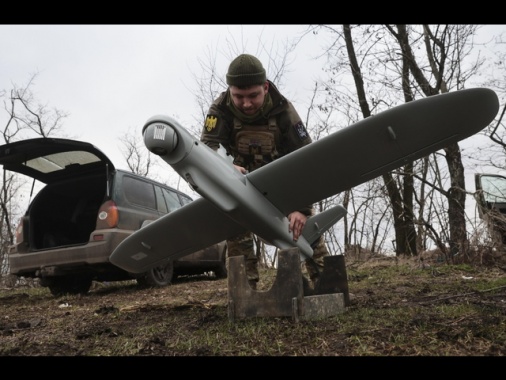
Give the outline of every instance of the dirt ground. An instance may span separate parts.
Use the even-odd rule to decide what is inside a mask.
[[[434,259],[422,261],[417,258],[401,260],[377,256],[376,258],[347,260],[347,272],[351,303],[342,314],[319,320],[295,321],[290,318],[253,318],[230,322],[228,315],[228,279],[217,280],[211,275],[179,278],[169,287],[141,290],[134,282],[96,283],[88,295],[54,298],[46,288],[23,286],[0,288],[0,356],[421,356],[505,356],[506,349],[506,271],[496,266],[449,266]],[[267,290],[277,272],[273,269],[263,269],[259,290]]]

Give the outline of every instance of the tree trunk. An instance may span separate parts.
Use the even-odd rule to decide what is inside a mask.
[[[405,254],[416,254],[416,231],[413,223],[412,210],[412,204],[405,207],[402,193],[407,194],[413,191],[412,185],[407,189],[401,191],[390,172],[382,176],[384,181],[392,208],[394,224],[396,247],[395,246],[396,255]],[[357,94],[361,110],[364,118],[371,116],[370,110],[365,93],[364,84],[361,73],[361,70],[357,60],[351,35],[351,30],[349,25],[343,25],[343,29],[351,70],[357,91]],[[409,197],[412,203],[412,194]]]
[[[464,168],[461,157],[460,149],[458,144],[453,144],[445,149],[447,162],[451,179],[451,187],[448,192],[448,213],[450,232],[450,261],[454,263],[454,257],[458,254],[463,255],[467,253],[468,242],[466,230],[465,204],[466,196],[464,172]]]

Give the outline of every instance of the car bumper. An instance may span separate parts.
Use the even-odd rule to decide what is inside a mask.
[[[16,275],[44,270],[44,268],[67,268],[79,266],[84,266],[109,263],[109,258],[114,249],[118,244],[132,233],[132,231],[103,231],[93,233],[90,237],[90,241],[83,245],[67,246],[63,247],[24,253],[19,253],[15,250],[9,254],[9,261],[10,273]],[[97,235],[101,235],[101,240],[95,240]]]

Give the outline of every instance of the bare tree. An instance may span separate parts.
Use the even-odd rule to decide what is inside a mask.
[[[320,87],[325,95],[325,101],[315,108],[318,112],[329,114],[342,107],[341,115],[351,123],[397,104],[402,100],[408,103],[416,98],[464,88],[466,82],[476,74],[484,61],[479,58],[473,61],[466,60],[474,49],[472,38],[476,33],[477,26],[442,25],[392,26],[388,25],[336,26],[321,25],[313,27],[314,33],[330,33],[335,37],[326,49],[328,57],[327,70],[330,77]],[[419,249],[426,246],[424,239],[428,237],[436,239],[437,246],[447,242],[450,246],[449,258],[467,248],[466,232],[464,168],[458,143],[445,148],[445,155],[430,155],[425,159],[407,165],[399,170],[382,176],[392,212],[397,254],[417,254]],[[438,210],[428,203],[435,194],[442,195],[446,200],[447,218],[435,217],[441,224],[437,228],[443,235],[434,228],[428,230],[427,216],[433,219]],[[447,176],[428,170],[431,166],[443,169],[440,164],[431,160],[445,159]],[[346,77],[353,78],[354,88],[349,85]],[[446,181],[450,182],[449,189],[445,191]],[[351,191],[361,191],[363,185]],[[440,184],[433,182],[439,178]],[[347,243],[354,246],[353,240]],[[377,245],[370,241],[368,245]],[[441,189],[435,193],[433,189]]]
[[[390,201],[394,223],[396,244],[395,245],[396,253],[412,254],[416,254],[416,235],[413,221],[412,188],[412,180],[409,175],[405,177],[405,182],[404,187],[399,187],[391,173],[387,173],[382,176]],[[342,34],[337,32],[338,38],[342,38],[346,48],[347,58],[350,68],[350,73],[355,84],[356,93],[358,98],[358,104],[363,118],[369,117],[372,113],[366,93],[366,84],[364,81],[364,75],[355,50],[355,45],[352,37],[350,25],[344,25],[342,29]],[[371,38],[372,47],[383,42],[383,38]],[[375,250],[377,236],[373,235],[371,250]],[[377,108],[380,101],[376,101],[372,97],[372,107]],[[368,31],[366,35],[376,34],[380,32],[379,28],[373,32]],[[407,171],[412,171],[412,166],[408,164]],[[374,230],[379,231],[379,226]]]
[[[63,124],[67,114],[56,108],[49,108],[46,104],[42,104],[37,101],[32,91],[38,73],[32,75],[24,86],[14,84],[11,90],[4,90],[0,92],[3,103],[3,110],[7,116],[7,120],[2,130],[3,143],[10,143],[22,139],[54,136],[63,132]],[[16,222],[24,210],[19,207],[25,203],[21,202],[24,196],[23,190],[27,182],[21,176],[3,171],[0,195],[0,210],[1,216],[0,225],[1,229],[0,244],[0,260],[2,273],[7,272],[7,255],[8,247],[14,243],[14,230]]]
[[[129,168],[134,173],[142,176],[149,177],[153,165],[152,156],[136,135],[131,132],[133,131],[128,131],[127,133],[119,138],[123,145],[121,150]]]
[[[32,89],[35,83],[38,73],[32,75],[26,84],[22,86],[13,85],[13,88],[9,91],[4,91],[3,102],[3,108],[8,116],[8,120],[2,131],[4,143],[8,143],[17,140],[29,138],[55,136],[62,133],[64,120],[68,115],[64,112],[56,108],[50,108],[45,104],[39,103],[35,98]],[[8,92],[9,96],[5,96]]]
[[[495,37],[494,46],[501,47],[492,51],[492,58],[489,63],[488,67],[492,77],[487,79],[485,86],[495,89],[496,92],[503,97],[506,93],[506,42],[503,35]],[[506,112],[506,103],[505,103],[499,113],[499,116],[497,120],[494,124],[490,125],[487,131],[487,135],[494,144],[492,148],[494,153],[490,158],[489,165],[498,168],[502,170],[506,167],[505,163],[506,149],[506,124],[504,120]]]
[[[467,79],[477,71],[480,66],[479,60],[470,70],[463,70],[462,63],[473,47],[467,42],[476,32],[476,26],[445,25],[432,27],[428,25],[423,25],[423,39],[426,50],[426,58],[429,64],[424,71],[421,67],[410,46],[407,25],[396,25],[397,31],[387,26],[392,35],[397,39],[403,55],[403,63],[409,68],[409,72],[425,96],[430,96],[440,93],[448,92],[451,88],[462,89]],[[449,257],[452,258],[460,252],[465,252],[468,246],[465,211],[466,195],[464,169],[459,144],[455,143],[445,148],[446,160],[451,180],[450,188],[445,194],[448,200],[449,244],[450,248]],[[430,82],[430,78],[435,82],[433,86]]]

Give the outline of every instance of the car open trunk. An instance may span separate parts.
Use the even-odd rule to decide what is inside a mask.
[[[71,180],[56,184],[50,184],[44,187],[36,196],[27,212],[30,217],[31,225],[27,227],[29,230],[25,237],[29,243],[29,251],[37,250],[84,243],[88,242],[91,232],[95,229],[98,211],[106,196],[106,177],[104,172],[102,175],[97,175],[76,180]]]

